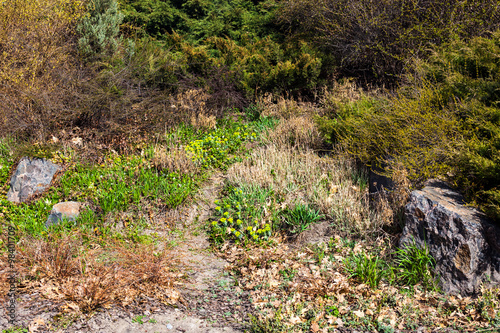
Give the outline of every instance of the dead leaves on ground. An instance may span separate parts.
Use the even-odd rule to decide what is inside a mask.
[[[248,249],[227,245],[219,254],[231,263],[227,269],[238,277],[240,287],[250,291],[254,306],[263,312],[263,317],[274,318],[276,312],[280,314],[282,323],[288,326],[288,330],[303,331],[305,322],[311,332],[327,332],[329,328],[348,327],[377,328],[377,324],[401,330],[412,330],[415,326],[419,327],[424,326],[430,329],[438,329],[444,327],[456,327],[465,332],[487,327],[492,318],[498,318],[500,309],[500,290],[483,290],[483,294],[476,299],[468,297],[442,295],[435,292],[424,291],[417,287],[391,286],[382,282],[376,290],[350,279],[343,268],[343,260],[348,254],[351,248],[339,248],[326,254],[319,264],[314,251],[308,248],[292,251],[283,243],[266,249],[256,247]],[[357,251],[364,251],[358,246]]]

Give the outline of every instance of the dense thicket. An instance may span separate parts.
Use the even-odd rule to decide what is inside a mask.
[[[380,83],[394,83],[407,67],[413,59],[429,56],[429,47],[446,42],[453,36],[469,39],[475,36],[485,36],[500,27],[500,6],[497,0],[448,0],[444,1],[426,0],[287,0],[279,12],[279,20],[288,26],[289,32],[315,42],[326,52],[331,52],[339,62],[344,73],[353,76],[366,76],[368,80]]]
[[[478,205],[491,217],[500,222],[500,76],[500,31],[496,31],[491,38],[478,37],[468,41],[457,38],[436,48],[428,60],[417,62],[407,84],[399,89],[397,94],[390,98],[378,99],[366,96],[358,101],[332,110],[334,115],[320,120],[323,129],[333,140],[341,144],[350,152],[366,163],[387,164],[393,167],[404,167],[413,181],[418,184],[431,177],[440,176],[451,180],[462,189],[469,201]]]

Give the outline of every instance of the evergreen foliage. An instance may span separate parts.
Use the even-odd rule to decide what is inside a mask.
[[[118,43],[116,38],[119,32],[119,28],[123,18],[123,14],[118,11],[118,3],[114,0],[92,0],[88,5],[88,14],[82,18],[77,27],[77,31],[80,36],[78,43],[79,50],[82,56],[88,59],[112,53],[116,50]]]
[[[437,50],[428,61],[422,64],[421,75],[432,81],[442,96],[442,100],[447,102],[455,111],[462,139],[456,143],[456,149],[450,157],[453,167],[454,181],[462,188],[469,200],[477,204],[490,216],[500,222],[500,64],[500,29],[492,34],[492,38],[475,38],[468,42],[456,38]]]

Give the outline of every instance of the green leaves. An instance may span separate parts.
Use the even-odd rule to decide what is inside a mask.
[[[377,256],[374,256],[364,253],[355,254],[351,252],[350,256],[344,259],[344,264],[347,271],[350,275],[350,278],[354,278],[358,279],[363,283],[365,283],[371,287],[376,288],[380,282],[382,278],[386,276],[388,272],[386,263]]]
[[[116,49],[118,44],[116,39],[123,16],[118,10],[118,3],[114,0],[92,0],[89,4],[88,8],[89,12],[87,16],[83,17],[77,27],[77,31],[79,35],[78,44],[79,50],[82,56],[87,59],[94,58],[109,53],[113,53]]]
[[[421,283],[427,288],[430,287],[435,288],[435,282],[431,273],[435,263],[434,259],[430,256],[428,248],[425,243],[423,246],[418,246],[414,240],[410,244],[403,248],[398,249],[396,252],[396,257],[395,261],[396,267],[396,274],[397,278],[401,283],[406,284],[413,285]]]
[[[433,275],[433,270],[435,262],[430,254],[426,245],[418,246],[414,240],[404,248],[398,249],[394,254],[394,260],[388,261],[376,255],[370,254],[363,252],[355,254],[353,251],[343,261],[346,271],[350,274],[350,278],[354,278],[368,285],[375,289],[383,279],[392,285],[393,283],[412,286],[420,284],[427,289],[437,289],[437,281]]]
[[[288,208],[281,212],[281,215],[283,219],[282,228],[291,234],[298,234],[304,231],[308,230],[311,224],[312,224],[325,217],[318,212],[312,208],[308,205],[298,203],[292,208]]]
[[[265,218],[272,217],[272,212],[267,212],[267,206],[268,199],[274,195],[273,191],[255,186],[250,186],[241,184],[239,187],[226,186],[226,196],[221,200],[215,200],[216,207],[213,218],[209,226],[211,239],[218,245],[227,240],[231,240],[241,243],[262,243],[267,241],[273,232],[272,224],[265,222]],[[271,214],[271,216],[266,215],[266,212]]]

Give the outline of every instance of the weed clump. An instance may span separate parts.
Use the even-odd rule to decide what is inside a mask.
[[[242,184],[238,187],[228,186],[224,199],[215,201],[216,206],[214,215],[209,227],[210,237],[216,245],[222,245],[226,240],[231,240],[241,244],[254,243],[260,244],[268,241],[275,230],[274,224],[275,220],[273,212],[267,209],[267,203],[273,194],[273,190],[268,190],[254,186],[246,186]]]

